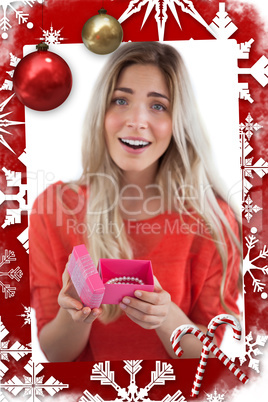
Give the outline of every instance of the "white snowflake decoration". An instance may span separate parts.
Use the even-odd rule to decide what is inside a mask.
[[[9,361],[9,356],[10,356],[17,361],[18,361],[27,354],[32,352],[31,347],[26,347],[22,345],[17,341],[11,346],[9,346],[9,341],[3,341],[3,340],[9,333],[9,332],[4,325],[0,316],[0,380],[3,380],[2,379],[8,370],[8,367],[1,361]]]
[[[173,369],[171,365],[160,361],[156,361],[156,370],[151,372],[151,382],[144,388],[139,388],[136,383],[136,374],[142,369],[141,360],[124,360],[125,365],[124,368],[130,375],[130,382],[127,389],[119,386],[115,381],[115,372],[110,370],[110,362],[100,363],[93,365],[91,380],[96,380],[100,381],[102,385],[110,385],[115,389],[118,395],[116,402],[122,401],[130,402],[147,401],[149,402],[148,394],[154,385],[165,385],[166,381],[171,380],[175,380],[175,376],[173,374]],[[98,395],[93,396],[87,389],[79,401],[82,402],[104,402],[104,400]],[[161,402],[182,402],[186,401],[180,390],[179,390],[172,396],[168,395]]]
[[[5,299],[11,298],[15,296],[16,291],[16,287],[9,284],[3,283],[1,280],[0,282],[0,286],[2,290],[2,293],[4,293]]]
[[[224,400],[224,395],[226,394],[218,394],[216,390],[215,390],[213,394],[210,394],[206,393],[207,397],[207,402],[223,402]]]
[[[251,38],[250,40],[243,43],[237,45],[238,47],[238,53],[237,58],[242,60],[249,59],[250,54],[251,46],[254,42],[254,39]],[[249,90],[249,84],[247,83],[238,83],[239,97],[241,99],[243,99],[248,101],[251,103],[255,102],[254,101],[254,100],[251,96]],[[240,72],[241,74],[241,69]]]
[[[18,267],[9,269],[10,270],[3,270],[3,267],[0,271],[0,277],[8,277],[12,280],[16,280],[18,282],[20,281],[23,275],[23,273],[19,266]],[[14,286],[10,286],[10,284],[4,283],[0,280],[0,286],[2,289],[3,294],[4,292],[5,299],[9,298],[14,297],[16,291],[16,287]],[[7,264],[11,264],[9,263],[16,260],[15,254],[13,251],[9,250],[5,250],[4,256],[3,254],[2,257],[0,264],[0,269],[3,265]]]
[[[10,264],[10,262],[15,261],[16,261],[16,257],[14,251],[10,250],[7,250],[6,248],[4,255],[3,254],[1,259],[0,266],[1,267],[5,264]]]
[[[251,103],[255,102],[254,101],[250,94],[249,89],[249,84],[247,83],[238,83],[239,97],[241,99],[243,99],[249,101]]]
[[[263,353],[259,350],[258,346],[260,346],[264,347],[268,339],[268,336],[262,335],[257,335],[256,341],[254,343],[253,340],[252,332],[250,332],[245,338],[246,349],[246,353],[243,356],[239,358],[240,362],[240,365],[242,365],[246,362],[248,357],[249,362],[248,367],[252,368],[254,370],[258,373],[260,372],[259,369],[260,360],[254,358],[253,356],[263,355],[261,354]]]
[[[264,56],[262,56],[252,67],[248,68],[239,68],[238,73],[241,74],[248,74],[252,75],[258,83],[264,87],[268,84],[268,59]]]
[[[201,17],[190,0],[133,0],[129,2],[128,8],[124,12],[119,19],[120,24],[123,22],[134,14],[140,12],[143,6],[147,5],[147,7],[141,28],[142,28],[153,9],[155,9],[155,18],[157,23],[159,40],[162,41],[164,40],[165,25],[168,17],[167,10],[169,9],[173,15],[177,23],[180,27],[182,29],[178,15],[176,6],[179,6],[183,12],[187,13],[205,27],[210,32],[212,36],[219,40],[228,40],[236,31],[238,29],[232,21],[225,8],[225,2],[219,2],[219,10],[210,25]],[[268,85],[268,59],[263,55],[251,68],[239,68],[238,71],[239,75],[246,74],[250,74],[263,86]],[[250,50],[254,40],[252,38],[247,41],[238,45],[237,59],[249,59]],[[238,95],[240,99],[244,99],[253,104],[254,100],[250,95],[248,83],[238,83]]]
[[[238,47],[238,59],[249,59],[250,52],[251,46],[254,42],[254,40],[252,37],[250,40],[243,43],[237,45]]]
[[[220,1],[219,6],[219,11],[210,26],[216,39],[229,39],[233,34],[238,29],[232,21],[225,9],[225,3]],[[238,74],[243,75],[249,74],[257,80],[264,88],[268,83],[268,59],[263,55],[252,67],[248,68],[238,68]],[[249,59],[250,52],[251,46],[254,42],[252,38],[247,41],[238,45],[237,59]],[[238,83],[239,98],[244,99],[253,104],[254,101],[249,92],[248,83]]]
[[[4,167],[2,169],[6,175],[7,183],[7,187],[19,187],[19,192],[16,194],[4,194],[0,189],[0,206],[5,201],[16,201],[20,204],[18,209],[7,209],[6,214],[6,218],[4,223],[2,226],[3,229],[9,225],[17,223],[21,223],[21,211],[28,211],[28,206],[27,206],[25,198],[27,190],[27,184],[23,184],[22,181],[21,172],[16,172],[8,170]]]
[[[232,21],[225,9],[225,3],[220,1],[219,6],[219,12],[217,12],[216,16],[213,20],[213,21],[210,25],[210,27],[214,35],[217,39],[229,39],[234,33],[238,29]]]
[[[3,16],[0,20],[0,29],[5,32],[3,32],[2,35],[2,39],[7,39],[8,35],[7,31],[8,31],[13,27],[10,23],[10,19],[8,18],[8,14],[13,12],[14,13],[19,25],[27,23],[27,27],[28,29],[32,29],[33,28],[33,24],[32,22],[28,22],[29,17],[29,13],[25,13],[24,11],[20,10],[18,10],[18,6],[21,6],[17,3],[22,3],[26,6],[33,7],[33,5],[37,2],[42,4],[42,0],[23,0],[19,1],[5,0],[0,0],[0,8],[2,8],[3,12]]]
[[[0,271],[0,277],[7,276],[11,279],[14,279],[19,282],[21,279],[23,275],[23,273],[20,268],[21,267],[18,267],[14,269],[10,269],[9,271]]]
[[[13,81],[9,79],[5,79],[5,80],[1,87],[0,86],[0,91],[5,90],[7,90],[12,91],[13,87]],[[18,63],[19,63],[21,59],[11,53],[10,54],[10,66],[12,67],[16,67]],[[6,71],[6,73],[12,78],[13,78],[14,72],[16,70],[12,69],[14,70]]]
[[[65,39],[61,37],[61,32],[63,28],[62,28],[59,30],[55,30],[51,23],[51,26],[49,30],[44,30],[43,28],[43,37],[42,37],[39,39],[43,41],[48,45],[61,44],[59,43]]]
[[[24,164],[26,167],[28,163],[28,156],[26,152],[26,148],[19,157],[18,155],[18,158],[22,164]]]
[[[1,385],[0,386],[0,390],[4,389],[12,394],[17,397],[23,390],[24,392],[23,396],[28,396],[27,402],[40,402],[43,400],[38,397],[45,397],[44,390],[52,397],[63,389],[69,387],[69,385],[61,383],[52,376],[48,380],[44,382],[44,376],[38,376],[44,367],[41,363],[36,364],[30,359],[24,368],[30,376],[23,375],[24,382],[22,381],[16,376]],[[1,395],[0,395],[0,399],[2,402]]]
[[[254,133],[254,131],[258,131],[258,130],[263,127],[257,123],[254,123],[254,121],[252,117],[249,113],[246,119],[245,120],[245,124],[243,123],[240,124],[240,128],[241,132],[245,133],[246,136],[249,142]]]
[[[251,158],[248,157],[253,149],[249,143],[250,140],[254,133],[263,127],[258,124],[259,123],[254,123],[253,117],[249,113],[246,119],[245,118],[245,123],[241,123],[239,126],[240,141],[241,153],[241,160],[242,182],[242,202],[244,203],[247,195],[249,191],[252,187],[252,185],[247,178],[253,178],[253,171],[261,178],[268,173],[268,163],[261,158],[253,164],[253,157]]]
[[[28,230],[28,226],[17,238],[21,244],[22,244],[24,249],[25,249],[28,254],[29,254],[29,241]]]
[[[31,323],[32,313],[32,311],[31,307],[27,307],[23,305],[24,311],[24,313],[19,315],[20,317],[24,318],[24,322],[23,326],[26,325],[30,325]]]
[[[8,271],[0,271],[0,277],[7,276],[11,279],[14,279],[19,282],[22,276],[23,276],[23,272],[21,271],[20,267],[18,267],[14,269],[13,268]],[[2,255],[2,260],[0,263],[0,268],[5,264],[10,264],[11,261],[16,261],[15,253],[13,251],[9,250],[6,249],[4,255]]]
[[[242,206],[242,212],[244,212],[245,217],[249,223],[253,215],[253,213],[256,213],[263,209],[263,208],[260,207],[256,205],[253,205],[253,202],[250,196],[248,195]]]
[[[13,150],[5,140],[2,134],[1,133],[12,135],[9,131],[7,131],[3,128],[1,127],[6,127],[14,125],[22,124],[26,124],[24,122],[10,121],[12,120],[3,119],[12,112],[6,112],[8,113],[0,114],[0,143],[2,144],[8,149],[15,154],[14,150]],[[4,109],[14,95],[15,94],[12,95],[0,104],[0,113],[3,112]]]
[[[214,32],[211,28],[196,10],[191,0],[133,0],[129,3],[128,7],[118,20],[121,24],[123,22],[135,13],[139,12],[141,10],[142,6],[147,5],[147,7],[141,29],[142,28],[153,9],[155,9],[155,18],[157,23],[159,40],[162,41],[164,40],[165,25],[168,17],[167,13],[168,7],[171,12],[180,28],[181,26],[179,18],[177,12],[176,5],[180,7],[182,11],[188,14],[197,21],[201,24],[214,36],[215,36]]]
[[[259,267],[254,264],[256,260],[265,259],[268,257],[268,249],[266,245],[260,251],[258,256],[250,260],[250,252],[256,245],[259,241],[254,234],[257,232],[257,228],[252,228],[251,231],[252,235],[245,237],[247,249],[248,249],[247,253],[243,261],[243,272],[244,276],[248,272],[252,278],[252,284],[254,292],[262,292],[264,289],[266,285],[265,283],[261,282],[261,280],[256,278],[255,277],[252,271],[261,271],[264,275],[268,275],[268,265],[264,265],[263,267]],[[267,293],[263,292],[261,297],[264,299],[266,298],[266,294]]]

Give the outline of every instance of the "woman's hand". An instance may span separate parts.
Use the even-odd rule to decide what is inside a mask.
[[[131,320],[145,329],[155,329],[158,336],[167,352],[171,358],[178,358],[174,352],[170,341],[170,337],[173,331],[178,327],[185,324],[195,325],[177,305],[171,301],[171,297],[169,293],[164,290],[159,283],[156,277],[154,277],[154,284],[155,282],[154,292],[138,291],[140,290],[135,291],[136,298],[125,296],[120,304],[121,308]],[[184,351],[183,358],[197,358],[200,356],[202,348],[202,343],[195,337],[183,337],[181,344]],[[201,325],[197,326],[205,333],[207,329]]]
[[[160,327],[166,320],[168,316],[171,304],[171,299],[170,294],[163,289],[159,283],[156,277],[154,277],[154,292],[141,291],[137,290],[134,294],[135,294],[136,298],[126,296],[119,305],[120,307],[132,321],[146,329],[155,329]]]
[[[63,285],[58,297],[58,302],[61,308],[65,309],[72,317],[73,321],[78,322],[91,323],[102,313],[102,309],[98,308],[90,309],[90,307],[84,307],[80,299],[72,282],[67,269],[68,263],[67,263],[64,271],[62,277]]]
[[[68,264],[67,262],[62,277],[62,288],[58,296],[58,301],[60,308],[55,318],[44,325],[40,332],[40,344],[49,361],[56,362],[65,362],[75,360],[82,352],[88,343],[90,331],[91,331],[91,324],[102,312],[101,308],[95,308],[91,310],[89,307],[84,307],[78,295],[72,282],[67,269]]]

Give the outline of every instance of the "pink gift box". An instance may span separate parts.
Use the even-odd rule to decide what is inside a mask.
[[[106,304],[117,304],[121,302],[124,296],[129,296],[133,297],[136,290],[154,291],[154,282],[151,261],[145,260],[108,259],[99,259],[98,272],[89,254],[85,245],[74,246],[67,268],[75,288],[83,304],[91,308],[99,307],[101,303]],[[124,277],[132,277],[140,279],[144,284],[135,283],[131,284],[122,283],[118,284],[109,284],[105,282],[115,278]]]
[[[75,288],[83,304],[91,308],[99,307],[101,304],[105,289],[103,283],[91,258],[89,254],[85,245],[74,246],[71,257],[68,264],[68,271]]]
[[[129,296],[134,297],[135,290],[154,291],[154,282],[151,261],[145,260],[108,259],[100,259],[99,262],[98,269],[101,275],[105,287],[105,291],[102,303],[105,304],[117,304],[121,302],[124,296]],[[106,282],[116,277],[122,277],[124,276],[137,277],[143,281],[144,285],[138,284],[107,284]]]

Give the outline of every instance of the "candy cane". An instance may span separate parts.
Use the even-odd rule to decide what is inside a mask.
[[[206,335],[200,330],[196,326],[186,325],[182,325],[173,331],[170,339],[172,344],[173,349],[179,358],[183,354],[183,350],[180,346],[180,341],[183,336],[187,334],[192,334],[196,336],[207,348],[210,351],[239,379],[243,384],[247,383],[249,379],[220,349],[210,340],[210,337]]]
[[[238,320],[232,316],[226,314],[222,314],[217,316],[210,321],[206,335],[212,340],[214,336],[216,330],[219,325],[223,324],[227,324],[231,326],[233,330],[233,338],[240,340],[241,338],[241,326]],[[208,360],[209,350],[204,344],[203,346],[200,358],[191,392],[191,397],[196,397],[198,396],[206,366]]]

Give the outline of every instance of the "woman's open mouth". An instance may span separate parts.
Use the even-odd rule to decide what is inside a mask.
[[[120,142],[124,145],[134,150],[142,149],[149,146],[152,143],[147,141],[141,140],[135,140],[131,139],[119,138]]]

